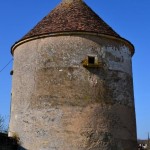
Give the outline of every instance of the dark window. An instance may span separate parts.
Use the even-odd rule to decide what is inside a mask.
[[[88,57],[88,64],[95,64],[95,57],[89,56]]]

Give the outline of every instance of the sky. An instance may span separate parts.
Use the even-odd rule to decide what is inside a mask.
[[[106,22],[122,37],[130,41],[135,47],[135,53],[132,59],[133,63],[133,75],[134,85],[135,107],[136,112],[137,132],[137,137],[141,139],[146,139],[149,131],[150,133],[150,99],[150,52],[149,48],[150,42],[150,0],[89,0],[85,0],[86,3]],[[11,88],[12,84],[12,76],[9,74],[12,69],[13,61],[11,61],[13,57],[10,52],[11,47],[15,42],[19,40],[29,31],[45,16],[60,3],[61,0],[27,0],[23,1],[17,0],[1,0],[0,7],[0,70],[10,61],[9,65],[2,71],[0,71],[0,111],[0,115],[4,116],[7,125],[9,121],[10,111]]]

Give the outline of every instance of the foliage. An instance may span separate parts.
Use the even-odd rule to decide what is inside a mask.
[[[16,144],[20,144],[20,139],[18,133],[15,132],[15,134],[14,132],[12,138],[18,143]]]

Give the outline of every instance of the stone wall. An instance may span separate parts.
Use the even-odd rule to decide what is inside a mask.
[[[17,133],[24,148],[32,150],[105,150],[109,149],[114,150],[137,150],[134,102],[132,76],[132,72],[131,53],[129,47],[120,41],[97,36],[83,35],[77,35],[75,36],[57,36],[39,39],[27,42],[17,47],[14,52],[14,66],[11,113],[10,128],[9,133]],[[96,55],[98,59],[103,65],[102,67],[94,68],[83,67],[82,62],[89,55]]]
[[[0,133],[0,150],[17,150],[17,142],[13,139],[7,136],[9,135],[2,133]]]

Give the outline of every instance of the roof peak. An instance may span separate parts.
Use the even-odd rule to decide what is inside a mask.
[[[84,1],[82,0],[62,0],[62,2],[66,3],[70,3],[78,1]]]

